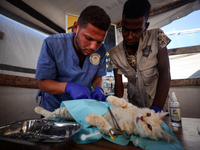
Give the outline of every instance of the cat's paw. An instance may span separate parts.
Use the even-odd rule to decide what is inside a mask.
[[[44,116],[44,120],[45,119],[49,120],[50,118],[54,118],[53,119],[57,117],[51,112],[50,112],[39,106],[38,106],[36,107],[35,107],[34,111],[38,114]]]
[[[88,114],[85,118],[85,122],[94,126],[97,126],[102,132],[107,133],[111,127],[109,123],[104,119],[106,118],[104,118],[100,115],[92,113]]]
[[[102,117],[102,116],[92,113],[88,114],[85,118],[85,122],[92,125],[96,125],[97,123],[98,118]]]
[[[34,111],[38,114],[40,114],[41,115],[43,108],[39,106],[35,107]]]
[[[128,106],[128,102],[122,98],[119,98],[115,96],[108,96],[108,98],[107,99],[110,104],[122,107],[122,108],[126,108]]]

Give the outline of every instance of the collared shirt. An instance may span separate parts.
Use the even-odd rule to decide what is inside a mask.
[[[150,107],[152,104],[155,96],[158,79],[159,75],[157,67],[158,60],[157,57],[158,51],[160,50],[167,45],[170,41],[170,39],[159,29],[154,29],[152,30],[147,30],[147,31],[143,33],[142,37],[140,39],[136,57],[137,61],[137,67],[136,71],[127,60],[127,59],[123,45],[123,41],[116,46],[110,50],[110,53],[111,67],[116,68],[118,68],[118,74],[123,74],[128,80],[127,88],[128,98],[129,102],[130,102],[135,105],[141,107]]]
[[[157,36],[158,46],[158,50],[159,50],[167,46],[171,40],[169,39],[161,29],[158,29]],[[128,61],[131,67],[136,68],[135,65],[135,64],[131,63],[137,60],[133,60],[131,59],[135,59],[137,58],[132,56],[134,55],[127,55],[126,53],[126,56],[127,60],[131,60],[129,61]],[[116,68],[118,67],[111,61],[110,62],[110,67],[115,69]]]
[[[95,76],[102,76],[106,75],[106,54],[105,56],[106,50],[104,44],[101,45],[98,50],[93,53],[97,53],[97,55],[101,57],[99,63],[91,63],[91,56],[86,56],[82,69],[79,65],[79,59],[74,48],[73,43],[73,38],[75,34],[73,33],[66,33],[56,34],[48,37],[44,40],[38,60],[36,74],[36,78],[40,80],[45,79],[50,79],[61,82],[72,82],[83,85],[91,89],[92,81]],[[41,105],[39,105],[46,109],[52,111],[55,109],[60,107],[60,103],[65,100],[72,100],[72,98],[69,94],[65,94],[53,95],[43,92],[42,96]]]

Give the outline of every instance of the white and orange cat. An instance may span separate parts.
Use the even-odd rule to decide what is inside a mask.
[[[169,113],[163,112],[155,113],[155,111],[148,108],[139,108],[129,103],[125,100],[121,98],[118,98],[114,96],[109,96],[107,99],[110,104],[112,105],[111,108],[112,113],[114,116],[121,129],[125,131],[129,134],[139,135],[141,137],[157,140],[176,141],[173,137],[166,133],[161,129],[161,127],[162,119]],[[103,133],[108,134],[109,130],[114,127],[114,125],[111,116],[109,112],[108,112],[102,116],[97,114],[92,113],[88,114],[85,118],[85,122],[94,126],[97,126]],[[50,112],[46,110],[41,107],[35,107],[35,112],[42,115],[47,119],[54,118],[52,119],[59,118],[60,118],[68,120],[74,120],[70,113],[69,112],[66,107],[59,108],[54,111],[55,112]]]

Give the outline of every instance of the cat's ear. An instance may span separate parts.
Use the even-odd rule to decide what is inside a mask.
[[[162,130],[161,131],[161,137],[158,139],[164,140],[170,142],[175,142],[175,138],[174,138],[170,135],[166,133]]]
[[[170,114],[167,112],[161,111],[163,112],[159,112],[156,114],[158,114],[160,119],[162,120],[167,114]]]

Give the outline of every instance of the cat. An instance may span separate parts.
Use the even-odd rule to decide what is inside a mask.
[[[109,96],[108,95],[107,100],[111,105],[111,111],[115,118],[121,129],[122,130],[126,131],[126,133],[130,135],[130,134],[139,135],[140,137],[153,139],[154,140],[158,140],[175,141],[175,139],[171,136],[163,131],[161,128],[162,119],[169,113],[165,112],[161,112],[155,113],[155,111],[148,108],[139,108],[129,103],[124,99],[113,96]],[[114,124],[111,117],[111,116],[108,110],[108,112],[102,116],[97,114],[91,113],[88,114],[85,118],[85,122],[94,126],[98,127],[103,133],[108,134],[109,134],[109,130],[114,128]],[[65,119],[70,121],[74,120],[72,116],[69,112],[66,107],[62,107],[57,109],[53,112],[50,112],[46,110],[39,106],[35,108],[35,112],[45,117],[45,119],[56,118],[60,118]]]

